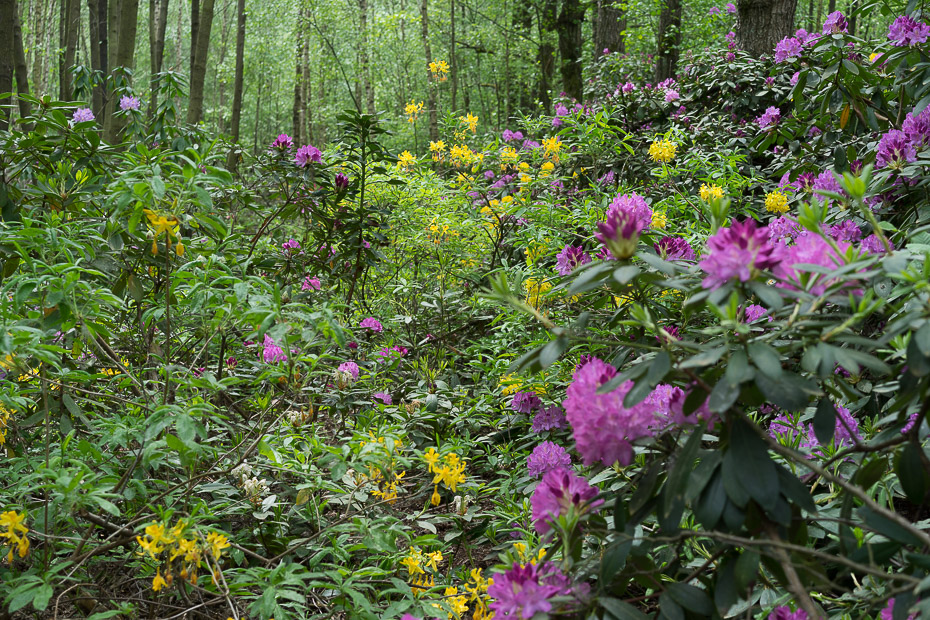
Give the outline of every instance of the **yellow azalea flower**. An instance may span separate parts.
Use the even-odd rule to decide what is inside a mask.
[[[870,63],[874,63],[877,58],[882,54],[877,52],[875,53],[870,54],[869,59]]]
[[[552,284],[535,278],[528,278],[524,283],[526,290],[526,303],[538,309],[544,302],[544,295],[552,288]]]
[[[460,121],[467,126],[470,131],[474,133],[476,129],[478,121],[478,117],[471,114],[472,113],[467,113],[466,116],[460,117],[459,118]]]
[[[435,551],[427,554],[428,559],[427,564],[433,571],[438,571],[438,564],[443,561],[443,555],[441,551]]]
[[[665,212],[655,212],[652,217],[651,224],[652,228],[657,229],[664,229],[667,224],[667,216]]]
[[[417,161],[416,157],[412,155],[409,151],[405,150],[399,155],[398,160],[398,167],[409,168],[413,166]]]
[[[147,218],[149,227],[153,232],[156,239],[163,234],[167,234],[172,238],[177,238],[179,232],[180,224],[177,218],[173,215],[164,216],[156,213],[146,208],[143,211]]]
[[[434,79],[438,79],[440,81],[446,81],[449,68],[448,62],[440,60],[442,61],[434,61],[429,63],[428,67]]]
[[[408,575],[412,576],[418,574],[426,574],[420,564],[422,556],[417,552],[404,557],[400,562],[400,564],[406,567],[408,571]]]
[[[784,214],[789,210],[787,198],[785,195],[777,191],[766,194],[765,205],[767,211],[778,214]]]
[[[649,154],[652,159],[657,162],[669,162],[675,157],[677,145],[667,140],[662,139],[653,142],[649,149]]]
[[[438,506],[441,502],[441,498],[438,492],[438,486],[434,486],[434,493],[432,494],[430,502],[432,506]]]
[[[404,110],[408,117],[407,119],[409,123],[414,123],[417,119],[419,115],[423,110],[424,106],[424,102],[422,101],[416,104],[415,100],[411,100],[406,106]]]
[[[700,197],[702,201],[709,202],[713,199],[721,199],[723,196],[723,188],[714,184],[707,185],[703,183],[700,188]]]
[[[435,142],[431,141],[429,144],[429,150],[433,152],[444,152],[446,144],[441,140]]]
[[[217,559],[221,556],[223,551],[231,546],[226,536],[213,532],[212,532],[207,536],[206,540],[209,545],[212,556]]]
[[[157,572],[156,577],[153,579],[152,586],[153,591],[158,592],[162,589],[167,586],[167,583],[160,573],[160,568]]]
[[[540,168],[541,176],[547,176],[553,172],[554,168],[554,163],[550,161],[543,163]]]
[[[23,524],[26,517],[25,513],[20,514],[14,511],[7,511],[0,514],[0,526],[8,530],[8,532],[14,533],[18,531],[24,533],[28,533],[28,528]]]
[[[554,158],[552,159],[557,160],[562,145],[557,135],[543,140],[542,145],[544,148],[544,156]]]

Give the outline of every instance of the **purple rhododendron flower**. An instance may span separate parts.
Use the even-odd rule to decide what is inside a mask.
[[[812,424],[804,425],[799,425],[789,416],[785,414],[779,414],[769,425],[769,435],[777,439],[779,435],[784,436],[787,440],[793,442],[797,437],[800,447],[811,449],[814,453],[822,454],[821,445],[817,438]],[[858,422],[844,406],[835,405],[836,419],[832,444],[838,448],[850,447],[862,439],[858,429]]]
[[[560,429],[567,426],[567,422],[564,410],[558,405],[553,405],[548,407],[540,407],[534,417],[532,424],[532,428],[533,432],[538,433],[549,430]]]
[[[844,264],[844,258],[836,252],[832,245],[818,235],[804,235],[797,238],[794,245],[780,247],[781,262],[775,267],[774,271],[779,278],[791,282],[798,282],[801,272],[807,271],[800,265],[817,265],[833,269]],[[828,286],[835,282],[834,278],[825,277],[821,274],[812,272],[819,282],[809,289],[815,295],[823,294]],[[837,240],[836,245],[844,255],[851,244]],[[779,284],[780,287],[795,288],[790,284]]]
[[[768,314],[768,310],[762,306],[757,304],[751,304],[744,309],[744,320],[746,324],[752,323],[767,315]],[[769,321],[773,320],[771,316],[769,316]]]
[[[907,16],[898,16],[890,26],[887,36],[893,46],[901,47],[906,46],[913,46],[925,43],[930,35],[930,25],[923,22],[919,22]]]
[[[372,317],[368,317],[360,322],[359,327],[369,329],[374,332],[379,333],[383,331],[383,326],[376,318]]]
[[[568,275],[577,267],[591,262],[591,257],[586,253],[582,247],[566,245],[563,249],[557,256],[556,270],[562,276]]]
[[[395,345],[391,347],[386,347],[374,353],[375,358],[376,357],[380,359],[376,360],[380,363],[385,363],[394,358],[402,358],[408,353],[408,349],[399,345]]]
[[[264,335],[262,357],[266,363],[275,363],[281,361],[287,361],[287,355],[279,345],[267,334]]]
[[[823,26],[822,34],[831,34],[848,33],[848,25],[843,13],[839,11],[835,11],[829,14]]]
[[[634,91],[635,89],[635,85],[631,82],[627,82],[622,86],[621,90],[624,94],[628,94]]]
[[[337,371],[351,377],[353,381],[357,380],[359,376],[359,366],[355,362],[351,361],[347,361],[340,365],[337,369]]]
[[[95,120],[95,116],[90,108],[77,108],[74,112],[72,118],[72,123],[86,122]]]
[[[774,609],[768,617],[768,620],[808,620],[808,614],[800,608],[796,611],[792,611],[790,607],[786,606],[781,606]]]
[[[721,14],[721,12],[719,8],[715,6],[712,6],[709,10],[709,15],[714,16],[712,15],[717,15]]]
[[[290,149],[293,145],[293,139],[286,134],[283,133],[278,135],[276,139],[271,143],[271,149],[279,150],[282,151]]]
[[[337,173],[334,179],[334,185],[337,191],[343,191],[347,189],[349,184],[349,178],[345,174],[341,173]]]
[[[870,254],[884,254],[886,250],[884,245],[877,235],[873,234],[863,238],[860,247],[864,251]],[[889,245],[892,250],[895,249],[893,244],[889,240]]]
[[[392,405],[393,400],[391,395],[387,392],[381,391],[382,392],[377,392],[372,395],[374,399],[378,399],[386,405]]]
[[[762,130],[766,130],[776,127],[781,118],[781,114],[779,108],[770,105],[763,114],[756,119],[760,129]]]
[[[930,107],[926,107],[921,113],[915,115],[913,112],[907,114],[902,125],[902,130],[906,136],[908,141],[916,148],[922,148],[930,143]]]
[[[665,236],[654,244],[655,252],[667,260],[694,260],[696,256],[693,249],[686,239],[681,237]]]
[[[791,59],[800,57],[802,53],[802,43],[797,39],[793,37],[786,37],[776,44],[774,59],[778,63],[783,63]]]
[[[121,110],[124,111],[131,110],[138,111],[141,105],[141,101],[137,97],[125,95],[121,97],[119,104]]]
[[[664,100],[667,103],[674,101],[680,98],[679,92],[673,89],[668,89],[665,94]]]
[[[603,394],[598,393],[598,389],[616,375],[616,368],[595,357],[576,371],[566,393],[567,398],[563,403],[568,421],[572,428],[577,450],[587,466],[599,460],[608,467],[618,461],[627,466],[633,459],[633,441],[653,434],[651,429],[656,423],[658,414],[667,415],[667,411],[656,411],[656,403],[646,400],[628,408],[623,405],[623,400],[633,385],[633,381],[626,381],[613,391]]]
[[[510,407],[515,411],[520,413],[529,414],[533,411],[541,407],[541,401],[535,392],[529,391],[520,391],[515,394]]]
[[[779,265],[780,259],[769,239],[769,232],[766,227],[758,228],[753,219],[733,222],[729,228],[721,228],[707,242],[709,253],[698,265],[709,275],[702,282],[704,288],[718,288],[730,280],[735,278],[742,282],[752,279],[758,270],[771,269]]]
[[[799,80],[800,72],[798,71],[793,74],[789,81],[791,86],[795,86]]]
[[[595,500],[599,492],[598,488],[590,485],[584,478],[565,468],[548,471],[536,488],[531,498],[532,514],[535,529],[542,535],[551,529],[550,522],[572,510],[578,515],[597,510],[604,500]]]
[[[522,132],[518,131],[504,130],[502,133],[502,138],[505,142],[509,142],[515,140],[523,140],[524,136],[523,136]]]
[[[727,13],[732,14],[736,13],[737,11],[737,7],[732,3],[727,3],[726,5],[726,9]]]
[[[880,620],[893,620],[894,616],[894,610],[895,598],[893,597],[888,600],[886,606],[882,610],[880,614]],[[918,617],[916,613],[907,616],[907,620],[914,620]]]
[[[643,197],[635,193],[631,194],[619,194],[613,199],[608,208],[608,217],[611,211],[625,211],[636,217],[639,221],[643,229],[651,227],[653,212]]]
[[[807,233],[803,230],[799,224],[784,216],[771,220],[768,226],[770,240],[774,243],[786,243],[794,239]]]
[[[862,237],[862,231],[859,226],[850,220],[845,220],[837,225],[829,226],[825,232],[835,240],[839,241],[854,242],[859,241]]]
[[[553,470],[566,468],[570,468],[571,464],[571,458],[567,451],[562,447],[550,441],[545,441],[538,445],[527,458],[527,467],[530,475],[537,478]]]
[[[292,238],[290,238],[281,245],[282,249],[287,253],[294,253],[292,252],[298,250],[302,247],[299,242]]]
[[[572,594],[569,580],[557,567],[547,562],[538,565],[531,563],[524,565],[515,562],[512,568],[501,574],[495,574],[493,580],[487,591],[488,596],[495,600],[488,605],[495,617],[519,620],[526,620],[538,613],[549,613],[553,607],[550,598]]]
[[[909,140],[907,135],[902,130],[890,130],[882,136],[879,142],[876,158],[876,165],[881,168],[891,165],[901,165],[905,163],[914,161],[916,158],[916,149],[913,143]]]
[[[311,145],[300,146],[295,155],[295,162],[298,167],[305,168],[311,163],[322,163],[322,155],[320,150]]]
[[[321,290],[321,283],[318,278],[307,275],[304,280],[301,286],[301,291],[316,290]]]

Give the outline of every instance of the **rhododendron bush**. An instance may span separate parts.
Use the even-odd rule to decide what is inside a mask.
[[[930,612],[930,460],[926,449],[930,400],[930,26],[921,10],[910,10],[870,40],[851,35],[847,15],[832,11],[818,32],[796,31],[759,60],[737,49],[735,33],[684,59],[676,77],[649,84],[639,58],[606,52],[591,64],[584,101],[560,97],[547,112],[492,128],[477,110],[446,110],[436,136],[392,152],[388,118],[345,112],[332,142],[313,144],[277,130],[231,174],[224,166],[231,145],[173,121],[181,81],[166,81],[157,113],[149,120],[130,91],[119,102],[127,120],[117,145],[107,144],[88,105],[34,98],[32,115],[0,135],[0,460],[0,616],[290,618],[691,618],[909,618]],[[455,67],[437,58],[428,66],[433,86],[440,89]],[[393,121],[414,126],[424,104],[412,99]],[[736,5],[709,13],[717,25],[733,18]]]

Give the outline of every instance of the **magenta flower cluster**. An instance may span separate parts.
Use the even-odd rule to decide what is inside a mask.
[[[282,348],[266,333],[264,337],[262,354],[263,360],[267,363],[273,363],[287,361],[288,357]]]
[[[651,225],[652,215],[652,210],[641,196],[634,193],[630,195],[618,195],[611,203],[607,212],[605,221],[597,223],[598,232],[595,233],[596,238],[603,243],[605,247],[614,258],[623,260],[630,257],[635,253],[640,234]]]
[[[828,15],[821,32],[826,35],[833,34],[848,33],[848,26],[847,21],[841,11],[834,11]]]
[[[586,479],[565,468],[547,471],[531,496],[532,516],[535,528],[541,535],[551,530],[551,522],[571,512],[576,516],[597,511],[603,500],[596,499],[599,492],[597,488],[589,484]]]
[[[763,130],[768,130],[777,126],[781,119],[781,114],[780,109],[774,106],[771,106],[766,109],[764,113],[756,119],[760,129]]]
[[[887,36],[893,46],[900,47],[908,46],[912,47],[926,42],[930,34],[930,25],[915,20],[908,16],[899,16],[890,26]]]
[[[322,163],[322,154],[320,150],[311,145],[300,146],[295,155],[295,162],[298,167],[303,168],[307,167],[312,163]]]
[[[321,290],[321,282],[318,278],[307,275],[302,283],[301,288],[302,291],[317,290]]]
[[[768,620],[808,620],[809,616],[804,610],[800,609],[793,612],[789,606],[779,606],[772,611],[768,617]]]
[[[793,37],[786,37],[776,44],[774,59],[778,63],[782,63],[800,57],[802,53],[802,42]]]
[[[765,227],[759,228],[751,218],[743,221],[735,221],[729,228],[722,228],[709,238],[707,244],[709,252],[698,265],[708,274],[701,284],[706,288],[716,289],[733,279],[745,282],[753,278],[761,270],[771,269],[779,264],[780,259],[769,239],[769,230]]]
[[[567,451],[562,447],[550,441],[544,441],[535,448],[527,458],[527,467],[530,475],[537,478],[551,471],[564,468],[570,468],[571,464],[571,458]]]
[[[799,426],[788,416],[780,413],[771,423],[769,427],[769,435],[777,439],[779,435],[791,441],[798,437],[800,448],[815,449],[819,451],[821,445],[817,438],[811,423]],[[844,406],[835,405],[836,415],[833,443],[837,448],[850,447],[861,440],[858,422]]]
[[[591,257],[586,253],[582,247],[578,246],[566,245],[563,249],[557,256],[556,270],[561,275],[568,275],[577,267],[591,262]]]
[[[94,121],[95,117],[91,109],[89,108],[77,108],[73,114],[72,119],[72,123],[75,123]]]
[[[693,249],[686,239],[679,237],[665,236],[654,244],[655,252],[667,260],[695,260],[695,253]]]
[[[375,317],[369,317],[362,320],[359,325],[362,328],[369,329],[374,332],[379,333],[383,331],[383,326]]]
[[[515,394],[511,404],[511,408],[518,413],[530,414],[535,410],[541,407],[541,401],[535,392],[529,391],[520,391]]]
[[[561,429],[567,426],[567,422],[564,410],[558,405],[554,405],[547,407],[540,407],[534,417],[531,428],[533,432],[538,433],[545,431]]]
[[[122,111],[132,110],[134,111],[138,111],[141,105],[141,101],[137,97],[125,95],[120,98],[119,106]]]
[[[284,151],[288,150],[293,147],[293,139],[286,134],[283,133],[278,135],[276,139],[271,143],[271,149],[275,150]]]
[[[552,563],[544,562],[539,564],[529,563],[525,565],[514,563],[512,568],[501,574],[495,574],[487,593],[494,600],[489,606],[495,617],[517,620],[528,620],[538,613],[546,614],[553,610],[552,598],[563,596],[573,596],[587,592],[587,587],[573,587],[568,577]]]

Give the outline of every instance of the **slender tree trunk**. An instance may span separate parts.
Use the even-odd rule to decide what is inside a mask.
[[[0,93],[13,92],[14,65],[14,24],[12,19],[5,17],[0,20]],[[6,130],[9,126],[12,111],[7,106],[11,103],[7,100],[0,103],[0,130]],[[0,15],[11,16],[15,10],[14,0],[0,0]]]
[[[70,100],[73,96],[73,87],[71,69],[75,62],[78,43],[80,22],[80,0],[61,0],[61,14],[62,21],[59,32],[61,36],[60,47],[64,52],[59,64],[59,83],[60,87],[59,94],[60,100]]]
[[[455,0],[450,0],[450,62],[451,84],[451,104],[453,112],[457,110],[457,101],[458,79],[456,61],[456,33],[455,10]],[[505,15],[506,13],[506,3],[505,5]],[[505,39],[505,44],[508,42]]]
[[[312,97],[312,72],[310,68],[310,47],[309,40],[305,38],[302,53],[303,65],[302,78],[302,97],[301,120],[302,118],[301,132],[307,143],[314,144],[315,133],[312,122],[312,109],[309,104]]]
[[[88,0],[88,14],[90,45],[90,55],[91,67],[95,72],[99,71],[105,78],[107,71],[107,25],[106,21],[107,9],[107,0]],[[105,83],[95,83],[92,96],[92,105],[95,116],[102,119],[105,94]]]
[[[836,9],[836,0],[828,0],[828,14],[833,13]]]
[[[363,85],[365,93],[367,112],[369,114],[375,114],[375,96],[374,87],[371,78],[369,51],[368,20],[368,0],[357,0],[359,11],[361,38],[360,61]]]
[[[218,111],[217,118],[217,126],[220,133],[226,133],[226,120],[225,116],[226,104],[226,91],[227,81],[225,77],[221,80],[219,79],[220,73],[219,69],[212,71],[213,82],[211,106],[212,109]],[[219,68],[224,66],[228,46],[229,34],[231,23],[228,9],[231,3],[227,0],[222,2],[220,47],[219,58],[215,60],[215,66]]]
[[[430,140],[434,141],[438,139],[438,119],[436,89],[434,84],[429,84],[428,89],[428,111],[429,133]],[[433,61],[429,38],[428,21],[428,0],[420,0],[421,28],[421,36],[426,58],[427,64]]]
[[[110,5],[119,5],[116,13],[119,17],[114,36],[114,27],[110,27],[111,36],[108,50],[112,59],[110,69],[124,68],[130,71],[134,68],[134,57],[138,19],[138,6],[139,0],[110,0]],[[104,124],[104,133],[106,141],[113,143],[117,141],[119,132],[123,124],[122,120],[115,117],[117,98],[115,93],[111,93],[106,106],[106,118]]]
[[[295,67],[294,98],[292,115],[293,129],[293,140],[299,144],[304,144],[302,132],[304,125],[303,113],[304,111],[302,102],[305,86],[303,75],[304,71],[304,54],[307,43],[303,22],[304,7],[301,5],[298,11],[297,29],[297,41],[295,59]]]
[[[681,0],[664,0],[659,20],[658,37],[658,48],[656,58],[656,70],[655,79],[657,83],[675,76],[680,53],[681,39],[681,26],[682,4]]]
[[[261,104],[262,94],[265,80],[259,80],[256,99],[254,120],[253,139],[253,153],[257,155],[258,151]],[[264,67],[263,62],[260,62],[259,71],[259,75],[263,75]]]
[[[814,0],[809,0],[808,11],[808,30],[813,32],[814,28],[814,7],[815,5]]]
[[[849,6],[849,23],[848,30],[850,35],[855,36],[857,27],[857,19],[859,11],[858,4],[858,0],[853,0]]]
[[[797,0],[738,0],[738,8],[736,29],[737,43],[739,47],[754,56],[759,56],[772,53],[778,41],[794,32],[794,18]]]
[[[153,80],[163,69],[164,53],[168,14],[169,0],[149,0],[150,14],[152,21],[149,32],[150,48],[150,75]],[[153,117],[158,107],[158,94],[156,88],[152,88],[150,98],[148,113],[149,118]]]
[[[15,72],[15,76],[18,94],[22,95],[30,93],[28,74],[28,66],[26,60],[22,31],[21,20],[16,0],[13,0],[14,8],[14,32],[13,36]],[[20,97],[18,100],[20,117],[25,117],[30,115],[31,111],[31,104]]]
[[[235,145],[230,151],[227,157],[227,169],[235,173],[238,162],[238,156],[236,152],[240,135],[240,126],[243,90],[244,64],[244,47],[246,28],[245,0],[237,0],[237,26],[235,72],[233,95],[233,101],[230,130],[232,141]]]
[[[189,104],[187,118],[188,124],[197,124],[202,118],[205,74],[209,50],[209,46],[214,10],[214,0],[204,0],[198,27],[196,47],[196,57],[193,71],[191,76]]]
[[[605,49],[615,53],[625,53],[625,47],[623,33],[625,26],[625,13],[620,9],[615,7],[613,0],[596,0],[595,20],[593,25],[594,51],[595,59],[603,55]]]
[[[580,0],[562,0],[562,8],[557,21],[557,28],[560,54],[561,58],[561,73],[564,93],[579,101],[583,99],[583,86],[581,62],[582,44],[582,28],[585,12],[585,7]]]
[[[817,16],[816,20],[812,25],[811,30],[816,32],[821,28],[817,27],[823,24],[823,0],[818,0],[817,11]]]
[[[557,5],[555,0],[546,0],[538,16],[538,33],[540,44],[537,53],[537,60],[539,67],[537,95],[545,110],[549,110],[551,106],[551,98],[549,93],[553,79],[555,63],[554,64],[555,47],[552,43],[550,34],[555,30],[557,18]]]
[[[190,68],[189,73],[193,77],[196,58],[196,51],[199,32],[200,15],[201,11],[200,4],[200,0],[191,0],[191,12],[190,16],[191,28],[190,51]]]

